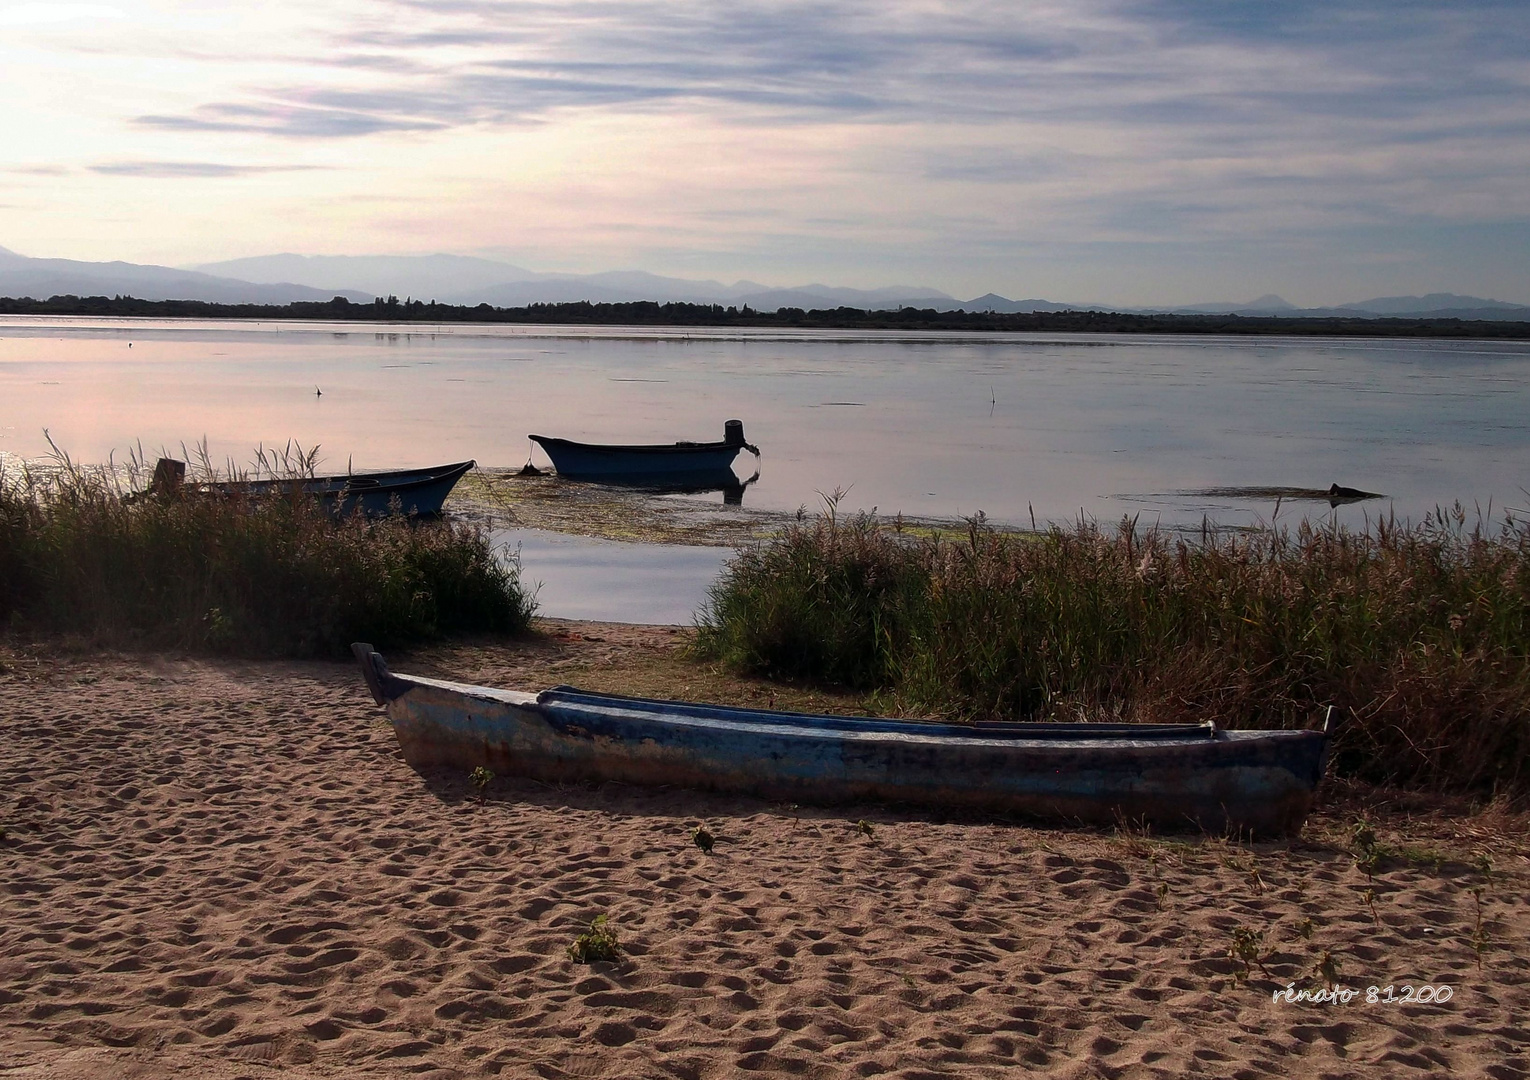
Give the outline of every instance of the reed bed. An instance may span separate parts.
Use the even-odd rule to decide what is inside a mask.
[[[527,628],[535,602],[521,589],[516,567],[497,560],[482,530],[456,523],[412,521],[398,516],[369,522],[358,515],[340,519],[326,512],[317,499],[298,494],[250,498],[215,497],[190,491],[178,495],[136,496],[127,489],[141,486],[142,468],[123,470],[79,466],[60,453],[52,467],[0,470],[0,626],[76,634],[113,644],[137,644],[254,656],[309,656],[339,654],[356,638],[399,644],[465,632],[515,633]]]
[[[1042,719],[1213,720],[1227,727],[1302,727],[1320,723],[1334,707],[1337,770],[1371,782],[1522,797],[1530,794],[1530,661],[1530,527],[1511,519],[1496,529],[1468,525],[1463,508],[1438,511],[1420,526],[1381,521],[1362,533],[1323,523],[1229,535],[1206,529],[1198,537],[1139,530],[1131,520],[1110,531],[1088,521],[1031,534],[1004,534],[972,520],[965,536],[914,539],[871,517],[840,518],[831,511],[740,553],[714,588],[699,621],[698,652],[747,672],[836,683],[875,693],[881,707],[953,720]]]

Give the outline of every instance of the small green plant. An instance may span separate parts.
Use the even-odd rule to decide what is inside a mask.
[[[484,766],[477,766],[470,774],[470,780],[477,792],[478,801],[480,806],[484,806],[488,785],[494,780],[494,774]]]
[[[1351,840],[1355,848],[1364,856],[1368,857],[1375,852],[1377,845],[1377,835],[1373,826],[1366,820],[1362,818],[1356,821],[1351,831]]]
[[[1248,978],[1251,973],[1251,967],[1256,965],[1267,978],[1269,973],[1263,962],[1264,957],[1261,953],[1264,935],[1263,931],[1243,926],[1238,926],[1232,929],[1232,943],[1227,955],[1241,964],[1243,968],[1238,978]]]
[[[691,830],[691,838],[696,847],[700,848],[705,854],[711,854],[718,838],[703,825],[699,825]]]
[[[1372,825],[1364,819],[1358,819],[1351,831],[1351,840],[1356,850],[1354,856],[1356,865],[1366,876],[1368,881],[1372,881],[1380,863],[1381,850],[1378,844],[1377,835]]]
[[[1162,910],[1169,892],[1169,887],[1167,882],[1161,881],[1157,885],[1155,890],[1156,896],[1156,905],[1159,910]]]
[[[873,825],[868,819],[860,819],[855,826],[856,832],[869,838],[875,841],[875,830]]]
[[[1376,910],[1374,902],[1374,889],[1368,888],[1363,892],[1362,897],[1372,916],[1374,925],[1379,929],[1379,917]]]
[[[593,918],[588,930],[578,936],[568,948],[567,952],[570,959],[577,963],[613,962],[619,959],[622,953],[622,948],[615,931],[608,924],[607,916],[603,914]]]
[[[235,628],[232,620],[218,607],[211,607],[203,617],[204,628],[204,639],[209,646],[220,648],[232,642],[235,637]]]
[[[1338,984],[1341,966],[1338,958],[1334,956],[1331,950],[1325,949],[1315,963],[1313,970],[1315,975],[1323,979],[1325,987],[1332,988]]]
[[[1305,940],[1310,941],[1314,930],[1313,920],[1308,916],[1295,925],[1296,932]]]
[[[1483,890],[1480,885],[1469,890],[1475,900],[1475,926],[1472,943],[1476,959],[1477,970],[1481,973],[1483,956],[1488,946],[1488,940],[1483,928],[1482,919],[1482,896]]]
[[[1493,870],[1493,865],[1489,856],[1485,853],[1478,853],[1475,858],[1473,864],[1476,869],[1481,873],[1486,881],[1491,885]]]

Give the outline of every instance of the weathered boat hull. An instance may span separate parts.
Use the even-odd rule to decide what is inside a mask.
[[[1108,823],[1124,820],[1259,835],[1285,834],[1298,829],[1309,810],[1326,758],[1326,735],[1312,731],[1229,732],[1191,725],[997,725],[986,728],[780,713],[594,695],[563,688],[532,694],[392,674],[367,645],[355,647],[374,697],[387,708],[406,761],[418,768],[444,766],[561,781],[599,781],[680,786],[810,804],[831,804],[872,800],[979,809],[1056,820]]]
[[[406,515],[429,516],[439,515],[453,487],[476,462],[468,461],[441,466],[385,472],[297,479],[238,481],[210,485],[206,490],[226,496],[263,497],[297,491],[320,499],[326,507],[338,514],[361,513],[370,517],[383,516],[393,512],[396,499],[398,511]]]
[[[742,447],[719,443],[626,446],[585,444],[559,438],[531,435],[531,439],[543,448],[559,475],[572,479],[626,483],[641,486],[693,482],[698,486],[709,486],[725,473],[731,475],[731,465]]]
[[[759,450],[745,440],[742,420],[725,421],[723,441],[710,443],[678,442],[671,444],[625,445],[588,444],[565,439],[534,435],[528,437],[543,448],[559,475],[571,479],[650,487],[676,485],[700,488],[730,487],[739,484],[732,472],[732,464],[740,450],[748,450],[758,458]]]

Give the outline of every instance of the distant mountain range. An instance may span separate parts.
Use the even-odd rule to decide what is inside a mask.
[[[222,303],[256,303],[285,304],[297,301],[324,301],[338,294],[292,283],[260,284],[181,269],[121,262],[95,263],[70,260],[27,258],[0,247],[0,296],[45,299],[54,295],[130,295],[144,299],[194,299]],[[370,302],[373,296],[349,289],[342,292],[353,301]]]
[[[1501,320],[1530,320],[1530,306],[1446,293],[1380,298],[1332,307],[1301,309],[1272,294],[1245,302],[1207,303],[1168,308],[1129,308],[1097,303],[1063,303],[1039,299],[1011,300],[992,292],[965,302],[932,288],[898,286],[867,290],[813,284],[790,288],[773,288],[745,280],[726,285],[718,281],[682,279],[635,271],[583,275],[535,272],[506,262],[454,255],[402,256],[311,256],[279,254],[177,268],[119,262],[100,263],[25,257],[0,247],[0,296],[46,299],[55,295],[126,295],[148,300],[182,299],[226,303],[284,304],[296,301],[326,301],[337,295],[361,304],[388,295],[454,304],[517,307],[535,303],[655,301],[730,305],[770,312],[783,307],[885,310],[907,307],[1011,313],[1093,310],[1143,314],[1233,314],[1242,316],[1339,317],[1420,317]]]

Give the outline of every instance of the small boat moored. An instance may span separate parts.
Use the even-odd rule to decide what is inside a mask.
[[[737,484],[732,472],[732,464],[740,450],[747,450],[759,458],[759,449],[745,441],[742,420],[726,420],[724,439],[719,442],[703,443],[683,441],[670,444],[619,445],[611,444],[592,444],[533,434],[528,437],[542,447],[560,476],[571,479],[656,487],[670,482],[700,487],[724,487],[730,478]]]
[[[1262,836],[1296,832],[1310,809],[1327,758],[1327,731],[1228,731],[1208,725],[994,723],[970,725],[804,714],[630,698],[557,687],[535,694],[394,674],[369,644],[351,646],[374,698],[389,714],[405,760],[415,767],[479,768],[546,781],[599,781],[678,786],[815,804],[872,800],[1012,813],[1055,820],[1112,824],[1123,820]]]
[[[392,513],[397,499],[397,510],[406,515],[429,517],[439,515],[450,492],[457,482],[476,462],[469,461],[424,468],[318,477],[222,481],[187,486],[189,490],[228,497],[263,497],[295,492],[318,497],[328,509],[337,514],[361,513],[372,518]]]

